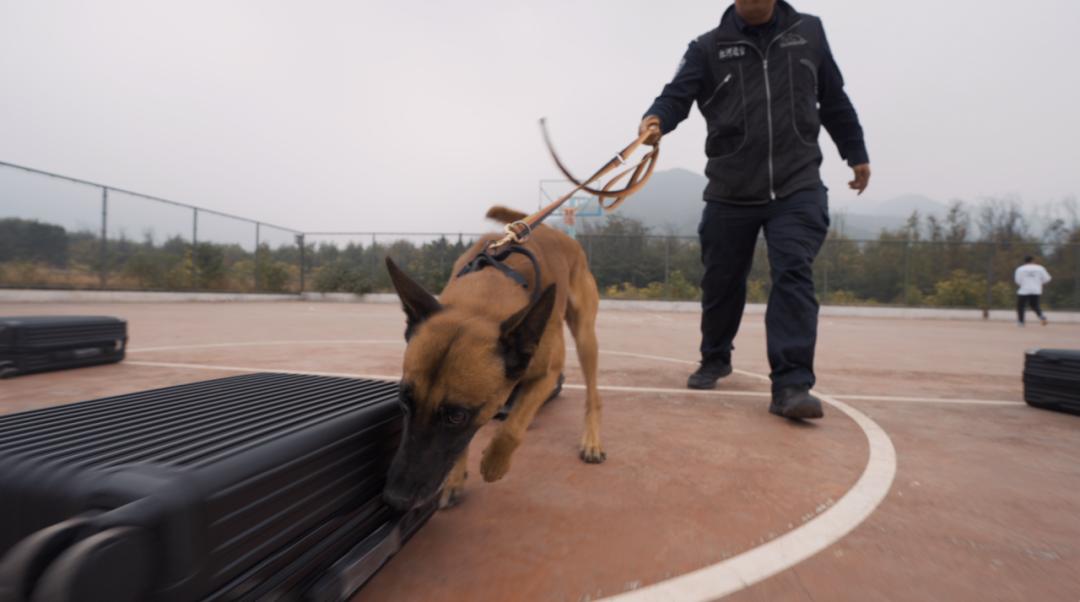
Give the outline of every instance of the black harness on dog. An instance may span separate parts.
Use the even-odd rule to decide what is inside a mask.
[[[456,276],[460,277],[481,270],[489,266],[494,268],[513,280],[523,288],[528,289],[529,285],[525,276],[508,266],[505,261],[509,256],[516,253],[523,255],[529,259],[533,266],[534,272],[534,285],[531,294],[531,301],[535,302],[540,294],[541,273],[539,264],[534,254],[524,247],[517,245],[510,245],[504,247],[495,253],[491,253],[488,246],[462,268]]]

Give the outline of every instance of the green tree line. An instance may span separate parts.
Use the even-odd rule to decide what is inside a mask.
[[[196,245],[178,236],[156,242],[149,233],[140,240],[110,238],[103,254],[100,239],[91,232],[69,232],[57,225],[10,218],[0,220],[0,286],[99,287],[104,272],[106,287],[142,290],[182,290],[298,292],[303,278],[305,290],[359,293],[391,291],[383,260],[388,255],[431,291],[439,291],[450,277],[453,263],[473,243],[469,237],[450,235],[418,243],[405,240],[346,243],[310,240],[304,245],[260,245],[256,252],[238,245],[203,242]],[[875,240],[852,240],[835,223],[815,265],[815,283],[822,302],[836,304],[876,304],[951,307],[1010,307],[1014,302],[1013,272],[1026,254],[1036,256],[1055,277],[1043,296],[1049,308],[1080,308],[1080,230],[1074,205],[1064,205],[1063,218],[1045,220],[1038,233],[1015,201],[991,201],[975,207],[956,201],[942,217],[913,214],[902,228],[882,230]],[[657,234],[638,221],[613,214],[598,224],[587,225],[578,236],[603,295],[610,298],[691,300],[699,298],[702,269],[697,238]],[[748,301],[765,302],[771,285],[764,240],[757,245],[748,288]]]

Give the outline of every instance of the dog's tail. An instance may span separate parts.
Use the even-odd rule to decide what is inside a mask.
[[[525,213],[502,206],[497,205],[490,208],[485,217],[501,223],[509,224],[527,217]]]

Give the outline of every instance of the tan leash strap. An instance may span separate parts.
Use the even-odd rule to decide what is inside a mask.
[[[545,143],[557,167],[569,181],[575,184],[575,188],[524,219],[513,222],[505,227],[506,235],[501,239],[490,242],[488,248],[493,250],[511,243],[518,244],[525,242],[535,228],[575,194],[580,191],[585,191],[597,197],[603,210],[610,211],[619,206],[627,197],[641,190],[652,175],[659,153],[658,143],[637,163],[615,176],[600,190],[588,186],[616,169],[627,164],[627,159],[655,132],[649,131],[644,132],[586,180],[580,181],[570,173],[560,160],[551,142],[546,126],[546,120],[541,118],[540,123]],[[631,175],[625,187],[618,190],[612,190],[613,186],[627,175]],[[605,205],[604,199],[614,199]]]

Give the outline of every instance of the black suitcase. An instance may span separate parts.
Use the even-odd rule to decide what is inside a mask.
[[[1024,386],[1024,399],[1031,406],[1076,414],[1080,415],[1080,350],[1039,349],[1026,352],[1023,380]]]
[[[401,516],[380,500],[386,473],[400,436],[402,422],[395,382],[284,374],[255,374],[194,383],[0,417],[0,601],[39,601],[338,600],[347,598],[432,514],[432,505]]]
[[[125,321],[114,317],[94,316],[28,316],[24,317],[0,317],[0,378],[34,372],[70,368],[121,361],[124,357],[127,340],[127,325]]]

